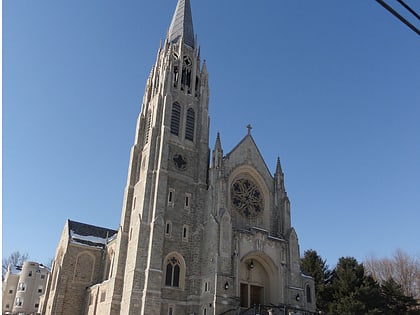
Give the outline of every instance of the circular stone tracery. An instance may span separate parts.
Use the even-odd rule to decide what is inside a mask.
[[[249,218],[256,217],[260,215],[263,211],[263,201],[262,194],[257,186],[251,179],[247,178],[241,178],[233,182],[231,189],[231,202],[233,207],[243,215]]]

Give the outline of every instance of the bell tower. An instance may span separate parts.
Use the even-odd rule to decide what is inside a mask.
[[[87,314],[120,315],[125,314],[157,315],[202,314],[206,315],[247,313],[252,312],[280,314],[295,313],[314,313],[316,309],[314,280],[301,273],[298,237],[291,223],[290,202],[285,189],[284,175],[279,159],[273,176],[251,134],[251,125],[243,139],[226,154],[223,149],[220,134],[217,134],[210,166],[209,132],[209,90],[206,63],[200,61],[200,52],[193,28],[190,0],[178,0],[176,8],[165,39],[158,49],[156,61],[148,77],[131,149],[120,224],[117,231],[86,224],[66,225],[58,246],[52,274],[47,290],[42,314]],[[91,276],[79,278],[74,267],[90,272]]]
[[[162,304],[162,300],[172,300],[176,304],[181,301],[185,302],[189,296],[193,295],[194,283],[189,283],[194,273],[194,268],[189,268],[187,274],[186,265],[193,266],[194,247],[189,244],[202,215],[197,209],[201,199],[205,199],[209,153],[208,141],[209,133],[208,101],[209,97],[208,77],[205,63],[201,64],[200,53],[194,34],[190,4],[189,0],[179,0],[164,43],[158,50],[157,59],[148,78],[136,129],[135,139],[131,152],[116,256],[117,261],[113,280],[120,283],[121,293],[114,289],[114,297],[120,295],[121,299],[120,314],[154,314],[171,313],[170,305]]]

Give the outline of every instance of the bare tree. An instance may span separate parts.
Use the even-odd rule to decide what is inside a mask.
[[[373,256],[365,260],[364,265],[367,274],[371,275],[373,278],[381,284],[385,281],[392,279],[398,284],[400,285],[405,295],[420,298],[420,258],[411,256],[400,249],[397,249],[392,258],[386,258],[378,259]]]
[[[22,254],[18,251],[16,251],[9,255],[9,257],[6,257],[2,259],[2,279],[4,279],[4,277],[7,271],[9,265],[16,266],[21,266],[27,259],[28,261],[29,255],[26,253]]]
[[[420,259],[415,257],[411,257],[407,254],[401,250],[397,250],[394,256],[395,266],[396,281],[401,284],[402,288],[404,292],[407,296],[413,296],[417,297],[419,293],[417,285],[418,280],[420,276]]]

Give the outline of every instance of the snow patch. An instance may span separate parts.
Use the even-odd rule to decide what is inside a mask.
[[[71,230],[70,231],[70,237],[74,240],[76,241],[77,240],[83,241],[100,244],[106,244],[108,240],[107,238],[103,238],[95,236],[87,235],[82,235],[78,234]]]

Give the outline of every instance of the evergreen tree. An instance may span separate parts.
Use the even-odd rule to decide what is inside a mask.
[[[347,262],[343,262],[342,266],[339,261],[336,269],[334,270],[332,280],[331,286],[332,290],[332,300],[329,306],[329,313],[334,314],[363,314],[364,309],[362,303],[358,301],[356,292],[358,287],[361,285],[360,280],[354,267],[349,267]]]
[[[316,302],[317,310],[319,311],[326,312],[328,308],[328,304],[330,299],[331,294],[329,286],[329,281],[331,277],[331,272],[328,267],[325,260],[323,260],[319,254],[314,250],[306,250],[301,261],[301,266],[303,273],[314,278],[315,286]]]
[[[420,311],[414,309],[418,305],[413,297],[409,297],[404,294],[402,286],[394,281],[392,278],[390,278],[382,283],[381,289],[382,293],[385,303],[384,314],[420,314]]]
[[[391,278],[388,280],[378,283],[374,277],[366,273],[363,264],[359,264],[355,258],[351,257],[343,257],[339,259],[337,265],[333,271],[329,270],[325,260],[320,257],[315,250],[309,250],[304,252],[304,256],[301,260],[302,271],[306,274],[314,278],[317,302],[317,310],[329,315],[377,315],[381,314],[388,315],[420,315],[420,307],[415,298],[404,294],[404,290],[402,286]]]
[[[358,300],[365,306],[366,314],[384,314],[385,303],[383,297],[381,293],[381,289],[378,283],[370,276],[364,276],[363,282],[361,286],[358,290]]]
[[[383,303],[378,284],[370,277],[366,277],[365,274],[363,265],[358,263],[356,259],[352,257],[341,257],[333,273],[331,284],[332,291],[332,301],[329,305],[329,314],[346,314],[350,315],[375,314],[382,314],[381,310],[383,307]]]

